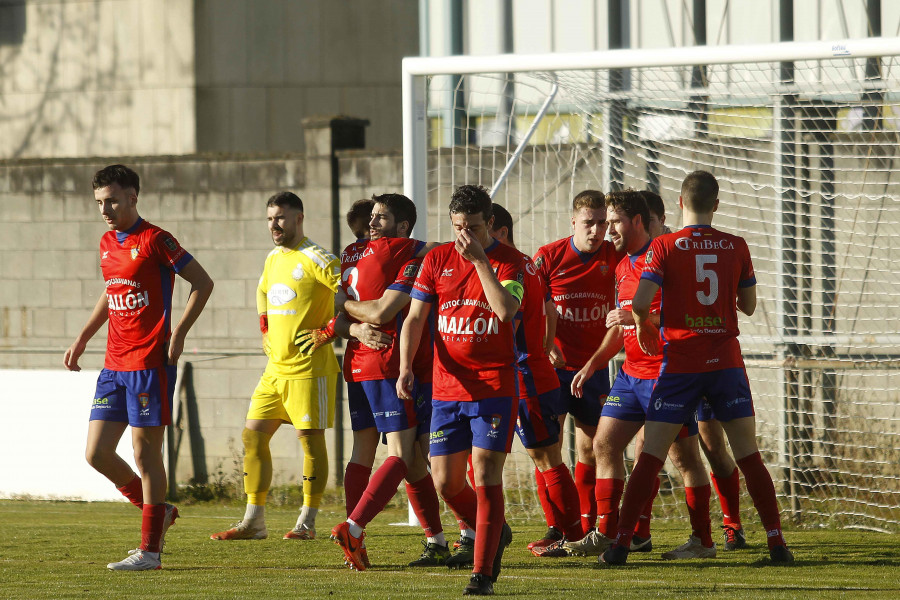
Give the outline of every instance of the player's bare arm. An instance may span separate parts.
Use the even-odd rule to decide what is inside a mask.
[[[433,249],[437,247],[446,243],[447,242],[426,242],[425,244],[414,257],[418,258],[422,258],[429,252]]]
[[[756,285],[737,289],[737,308],[743,313],[748,316],[752,316],[755,311],[757,303]]]
[[[642,350],[648,355],[659,354],[659,330],[650,320],[650,306],[655,295],[659,289],[659,285],[647,279],[641,279],[632,301],[632,312],[634,317],[637,339]]]
[[[486,298],[493,311],[502,322],[511,322],[519,308],[519,301],[507,290],[500,283],[485,253],[484,248],[477,238],[466,230],[461,230],[455,243],[456,250],[474,265],[485,293]]]
[[[411,393],[414,381],[412,370],[412,362],[418,347],[431,310],[431,304],[413,299],[402,329],[401,328],[399,349],[400,353],[400,369],[396,387],[398,396],[404,399],[413,400]]]
[[[347,299],[344,305],[344,311],[358,321],[372,324],[377,326],[393,320],[399,312],[409,304],[411,299],[408,293],[397,290],[388,289],[383,293],[382,297],[376,300],[360,301]]]
[[[545,323],[544,352],[549,356],[555,347],[556,325],[557,327],[558,314],[555,305],[551,300],[547,300],[544,305],[545,315],[546,316]]]
[[[624,348],[624,332],[621,326],[612,326],[607,331],[602,342],[588,361],[574,376],[571,385],[571,391],[574,397],[583,398],[583,386],[594,374],[600,366],[607,365],[612,358]]]
[[[109,309],[107,295],[104,290],[100,296],[86,324],[81,332],[73,343],[66,351],[64,357],[64,366],[71,371],[80,371],[81,367],[78,364],[78,360],[85,350],[87,342],[91,339],[109,318]]]
[[[618,309],[611,310],[607,315],[606,324],[607,327],[613,327],[618,325],[623,326],[630,326],[635,324],[634,316],[630,310]],[[650,322],[658,328],[659,327],[660,319],[659,314],[651,313],[649,317]]]
[[[175,365],[183,350],[186,335],[196,321],[206,304],[213,290],[214,283],[205,270],[196,260],[192,260],[178,273],[184,280],[191,284],[191,288],[184,312],[181,318],[174,328],[169,342],[168,353],[168,364]]]

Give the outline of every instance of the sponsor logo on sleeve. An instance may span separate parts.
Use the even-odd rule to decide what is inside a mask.
[[[172,252],[176,251],[177,247],[176,243],[173,239],[169,237],[164,240],[164,244],[168,250]]]
[[[405,267],[403,273],[403,277],[410,278],[415,276],[418,272],[418,266],[414,264],[410,264]]]

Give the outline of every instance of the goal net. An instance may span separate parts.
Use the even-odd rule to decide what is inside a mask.
[[[447,202],[456,185],[483,184],[513,215],[518,249],[532,255],[540,245],[570,235],[571,200],[580,190],[652,189],[665,199],[669,227],[681,227],[677,198],[684,175],[699,168],[716,174],[721,190],[716,226],[747,238],[757,271],[759,305],[753,318],[741,318],[741,341],[755,399],[760,447],[774,477],[784,515],[806,522],[897,530],[900,526],[900,281],[894,261],[900,259],[900,192],[897,149],[900,126],[900,40],[875,38],[838,43],[806,43],[524,56],[421,58],[404,60],[404,179],[406,192],[420,207],[419,237],[451,239]],[[517,440],[504,476],[510,513],[538,517],[532,464]],[[657,516],[686,515],[679,474],[667,463],[657,507]],[[742,505],[747,519],[757,520],[746,494]]]

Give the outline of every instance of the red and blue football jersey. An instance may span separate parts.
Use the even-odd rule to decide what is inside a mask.
[[[466,401],[516,396],[515,353],[513,323],[500,321],[487,301],[481,282],[473,264],[458,253],[453,244],[445,244],[430,251],[425,258],[411,294],[412,298],[432,304],[432,315],[437,324],[434,339],[433,398],[437,400]],[[499,281],[521,284],[524,279],[524,263],[522,253],[494,241],[485,251]]]
[[[102,237],[100,243],[100,266],[104,278],[108,303],[109,319],[105,368],[117,371],[136,371],[160,367],[167,363],[166,345],[170,337],[172,298],[175,274],[194,259],[183,249],[172,235],[140,218],[128,231],[108,231]]]
[[[663,371],[675,373],[698,373],[744,366],[738,339],[739,332],[736,303],[738,288],[755,286],[756,280],[748,247],[743,238],[716,230],[710,226],[693,225],[676,232],[661,236],[653,241],[645,257],[645,265],[642,277],[661,285],[661,334],[664,341]]]
[[[567,237],[541,247],[535,255],[534,261],[548,289],[559,316],[556,328],[556,342],[566,363],[565,370],[577,371],[588,362],[597,346],[607,333],[606,316],[615,303],[615,268],[625,254],[617,251],[611,241],[604,241],[594,253],[582,253],[575,247],[573,237]]]
[[[637,339],[635,325],[623,326],[624,342],[626,358],[621,370],[637,379],[654,379],[658,378],[662,360],[662,354],[647,356],[640,347]],[[633,256],[629,255],[621,260],[616,269],[617,301],[618,308],[631,311],[632,300],[637,289],[644,267],[644,260],[649,247],[649,243]],[[660,314],[660,292],[658,291],[651,304],[650,314]]]
[[[341,254],[341,284],[348,297],[354,300],[363,301],[380,299],[386,290],[395,289],[408,293],[410,289],[409,280],[415,277],[417,269],[416,264],[408,264],[425,244],[415,239],[385,237],[374,240],[360,240],[348,246]],[[393,344],[381,350],[373,350],[353,338],[348,342],[343,363],[344,376],[347,381],[359,382],[399,377],[399,351],[397,335],[402,317],[402,312],[392,321],[384,324],[378,329],[393,337]]]
[[[559,387],[559,380],[544,349],[544,339],[546,331],[546,323],[545,304],[548,293],[543,281],[530,257],[523,254],[524,266],[524,293],[518,317],[515,336],[520,399],[535,398],[544,393]]]

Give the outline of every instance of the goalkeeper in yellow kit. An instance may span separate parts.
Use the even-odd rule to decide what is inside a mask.
[[[340,262],[336,257],[306,237],[303,232],[303,205],[299,197],[289,192],[280,192],[267,201],[267,222],[275,247],[268,255],[257,292],[257,302],[264,350],[270,360],[252,396],[242,436],[244,448],[244,487],[248,502],[243,519],[232,528],[212,535],[215,540],[262,539],[267,537],[264,508],[272,477],[272,461],[269,445],[271,437],[283,423],[291,423],[295,427],[303,449],[303,506],[295,527],[284,535],[284,539],[314,539],[316,514],[328,479],[328,461],[324,430],[333,426],[337,378],[340,370],[331,345],[324,345],[311,352],[302,352],[294,342],[298,331],[324,327],[334,317],[334,295],[340,284]]]

